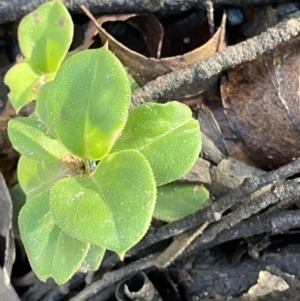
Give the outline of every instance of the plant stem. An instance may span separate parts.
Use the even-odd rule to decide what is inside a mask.
[[[90,162],[89,159],[84,159],[83,164],[84,162],[84,173],[86,176],[90,176],[89,175],[91,172],[90,166]]]

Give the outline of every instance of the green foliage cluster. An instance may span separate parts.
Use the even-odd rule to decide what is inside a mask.
[[[200,152],[201,140],[198,122],[192,119],[190,108],[177,102],[164,104],[148,103],[129,111],[131,93],[127,73],[119,61],[106,47],[76,53],[65,59],[73,36],[73,23],[65,7],[58,1],[51,1],[44,4],[23,19],[19,27],[20,46],[26,60],[10,69],[5,79],[11,90],[9,97],[17,112],[31,100],[36,100],[36,109],[32,115],[11,120],[8,125],[8,133],[13,146],[21,155],[18,166],[18,181],[26,196],[26,202],[19,213],[19,229],[31,266],[39,278],[45,280],[52,276],[58,284],[64,283],[80,268],[93,270],[98,269],[106,249],[114,251],[121,257],[145,235],[155,210],[155,216],[170,221],[195,211],[208,196],[203,187],[199,190],[202,194],[200,203],[180,214],[176,214],[176,206],[165,214],[168,200],[155,209],[157,190],[162,189],[160,196],[166,191],[174,190],[173,186],[162,186],[182,176],[193,166]],[[184,196],[190,195],[185,186]],[[195,190],[190,194],[195,195]]]

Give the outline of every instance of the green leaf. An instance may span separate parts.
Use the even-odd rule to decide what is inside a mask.
[[[172,222],[180,219],[191,214],[196,212],[206,201],[209,197],[209,193],[205,187],[197,185],[185,184],[172,184],[174,183],[158,187],[157,194],[157,200],[154,213],[154,217],[161,220],[168,222]]]
[[[99,268],[105,253],[105,249],[103,247],[95,245],[90,245],[89,251],[88,252],[81,266],[81,269],[91,271],[95,271]]]
[[[10,87],[9,99],[13,106],[17,112],[25,105],[32,100],[36,99],[36,94],[41,85],[42,85],[47,81],[53,79],[54,74],[44,74],[39,70],[34,67],[27,62],[23,62],[16,65],[10,69],[7,73],[5,77],[5,83]]]
[[[38,117],[38,118],[43,124],[51,134],[51,136],[57,138],[53,133],[52,129],[49,125],[49,117],[47,103],[48,93],[50,93],[50,89],[52,82],[53,81],[48,81],[48,82],[42,85],[39,90],[37,94],[37,98],[36,107],[34,112]]]
[[[90,177],[82,178],[75,177],[63,179],[59,181],[53,186],[51,194],[51,211],[58,225],[68,234],[80,240],[95,244],[117,252],[122,258],[125,252],[138,242],[145,234],[149,226],[154,209],[156,196],[156,190],[155,183],[151,169],[148,163],[145,159],[139,152],[132,150],[127,150],[104,157],[97,166],[95,171]]]
[[[19,26],[18,33],[20,47],[25,58],[24,62],[18,64],[9,70],[5,77],[5,82],[10,88],[9,98],[13,106],[17,112],[25,105],[29,102],[36,99],[36,94],[41,85],[54,78],[56,73],[62,62],[71,44],[73,35],[73,25],[72,20],[65,6],[59,1],[51,1],[42,5],[37,9],[22,19]]]
[[[136,108],[130,112],[128,120],[120,138],[116,142],[111,152],[127,149],[135,149],[141,152],[149,162],[154,174],[156,182],[158,186],[168,183],[184,175],[195,163],[199,155],[201,147],[201,137],[200,128],[198,122],[192,118],[192,111],[185,105],[175,101],[165,104],[147,103]]]
[[[40,6],[23,18],[19,25],[18,34],[21,51],[30,64],[44,73],[52,73],[57,71],[65,56],[71,44],[73,36],[73,23],[71,17],[66,8],[60,1],[50,1]]]
[[[131,92],[132,92],[137,89],[140,88],[140,87],[135,80],[131,75],[127,69],[126,72],[127,70],[127,74],[129,82],[131,88]]]
[[[107,154],[125,124],[127,118],[130,101],[130,88],[125,70],[118,59],[105,47],[95,50],[89,50],[75,54],[69,58],[64,62],[51,85],[47,100],[47,104],[49,115],[50,126],[60,141],[75,155],[83,159],[91,158],[97,160]]]
[[[47,191],[29,200],[21,209],[19,217],[19,225],[21,237],[31,266],[34,271],[39,278],[44,281],[51,276],[58,284],[62,284],[69,280],[73,274],[77,271],[85,257],[89,248],[89,244],[79,241],[63,232],[55,223],[50,212],[49,205],[49,196],[50,192]]]
[[[62,178],[75,174],[75,168],[70,164],[64,163],[60,161],[54,162],[40,162],[29,158],[24,156],[21,156],[18,163],[18,177],[19,183],[21,187],[26,194],[28,198],[30,198],[43,192],[51,189],[55,182]]]
[[[47,128],[33,115],[29,117],[22,117],[14,119],[9,121],[8,126],[8,135],[11,142],[14,148],[21,154],[36,160],[41,161],[56,161],[60,159],[66,162],[71,155],[67,149],[57,140],[50,138],[48,132]]]

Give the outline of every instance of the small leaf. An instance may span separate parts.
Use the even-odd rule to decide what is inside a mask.
[[[130,112],[128,120],[121,136],[116,142],[111,152],[127,149],[135,149],[141,152],[149,162],[154,174],[156,182],[158,186],[168,183],[184,175],[195,163],[199,155],[201,147],[201,136],[198,122],[192,118],[192,111],[185,105],[175,101],[165,104],[147,103],[136,108]]]
[[[49,196],[50,192],[47,191],[29,200],[21,209],[19,217],[19,225],[21,237],[31,266],[34,271],[41,280],[45,281],[47,278],[52,277],[58,284],[62,284],[69,280],[77,270],[87,254],[89,248],[89,244],[77,240],[63,232],[55,223],[49,210]]]
[[[20,47],[25,58],[24,62],[18,64],[9,70],[5,77],[5,82],[10,88],[9,98],[13,106],[17,112],[25,105],[29,102],[36,99],[36,94],[41,85],[54,78],[56,73],[66,54],[71,44],[73,33],[73,25],[72,20],[65,6],[59,1],[51,1],[42,5],[34,11],[22,19],[19,26],[18,33]]]
[[[119,133],[123,128],[127,118],[130,101],[130,88],[127,75],[124,68],[115,56],[106,48],[103,47],[96,50],[89,50],[74,54],[63,63],[54,81],[52,82],[48,96],[47,105],[49,112],[49,116],[50,126],[61,142],[75,155],[83,159],[91,158],[97,160],[103,157],[111,148]]]
[[[55,182],[62,178],[75,174],[75,171],[71,164],[67,164],[60,161],[54,162],[40,162],[29,158],[24,156],[21,156],[18,163],[18,177],[19,183],[21,187],[26,194],[28,198],[32,198],[40,193],[51,189]]]
[[[85,269],[89,271],[95,271],[99,268],[105,253],[105,249],[103,247],[91,244],[88,252],[81,266],[82,269]]]
[[[30,64],[39,70],[44,73],[52,73],[57,71],[65,56],[71,44],[73,35],[73,23],[71,17],[66,8],[60,1],[50,1],[38,7],[38,8],[23,18],[19,25],[18,34],[21,51]]]
[[[58,225],[70,235],[80,240],[96,244],[117,252],[121,257],[144,236],[149,226],[155,205],[156,191],[155,183],[151,169],[148,163],[145,159],[139,152],[132,150],[127,150],[104,157],[97,166],[95,171],[90,177],[82,178],[77,178],[73,177],[60,180],[52,187],[50,207],[52,213]]]
[[[37,94],[37,96],[36,107],[34,112],[38,117],[41,122],[42,122],[49,132],[51,132],[51,136],[56,138],[52,131],[50,126],[49,125],[49,117],[47,103],[48,93],[50,93],[50,87],[52,83],[52,81],[48,81],[48,82],[42,85],[39,90]]]
[[[127,74],[129,82],[131,88],[131,92],[132,92],[137,89],[140,88],[140,87],[135,80],[131,75],[127,69]]]
[[[21,154],[36,160],[41,161],[48,161],[67,160],[71,155],[67,149],[57,140],[50,138],[47,132],[48,131],[40,121],[33,114],[29,117],[22,117],[14,119],[9,121],[8,126],[8,132],[9,138],[14,148]]]
[[[41,85],[47,81],[53,79],[54,74],[44,74],[39,70],[34,67],[27,62],[23,62],[16,65],[10,69],[7,73],[5,77],[5,82],[9,87],[11,91],[8,96],[10,101],[17,112],[25,105],[32,100],[36,99],[36,94]]]
[[[158,187],[157,196],[157,200],[154,213],[154,217],[161,220],[168,222],[172,222],[180,219],[191,214],[196,212],[206,201],[209,197],[209,193],[205,187],[197,185],[185,184],[172,184],[174,183]]]

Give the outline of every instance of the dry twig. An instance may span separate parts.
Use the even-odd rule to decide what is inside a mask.
[[[230,68],[232,68],[243,62],[254,60],[257,56],[262,54],[267,51],[272,49],[298,35],[300,31],[300,18],[294,18],[284,21],[271,28],[259,35],[233,46],[228,47],[222,51],[218,52],[211,56],[198,62],[159,77],[143,86],[142,88],[135,90],[132,96],[132,106],[136,106],[145,102],[158,99],[168,92],[174,91],[179,88],[197,81],[201,81],[206,80],[219,73]]]
[[[155,1],[133,0],[128,1],[122,0],[71,0],[63,0],[63,1],[70,11],[74,13],[82,13],[79,7],[80,5],[84,5],[94,14],[98,14],[127,13],[152,13],[157,12],[161,14],[184,11],[191,9],[201,8],[205,8],[205,4],[206,0],[174,0],[170,1],[166,0]],[[19,19],[35,9],[41,4],[48,0],[2,0],[0,3],[0,23],[5,23]],[[279,0],[212,0],[211,2],[217,7],[223,5],[228,5],[241,6],[247,4],[255,5],[279,2]]]
[[[220,221],[209,228],[191,244],[181,257],[189,255],[197,250],[223,242],[234,239],[245,236],[246,237],[265,232],[269,232],[273,230],[277,232],[299,226],[300,222],[300,210],[288,212],[278,213],[260,219],[257,217],[250,219],[234,228],[241,220],[245,219],[270,205],[290,197],[300,195],[300,187],[299,185],[300,179],[295,179],[276,186],[270,191],[263,191],[254,197],[250,198],[247,205],[243,205],[231,214],[228,215]],[[152,268],[158,264],[169,264],[170,260],[166,263],[165,258],[161,262],[161,255],[150,255],[150,256],[128,265],[125,267],[105,274],[102,279],[96,282],[84,290],[69,301],[81,301],[85,300],[111,284],[134,272],[145,269]],[[176,253],[174,259],[180,254]]]
[[[244,203],[237,209],[223,218],[218,222],[214,224],[205,231],[202,236],[195,239],[195,240],[188,249],[188,252],[191,252],[191,250],[200,248],[203,244],[205,245],[212,241],[218,234],[227,229],[229,229],[238,224],[239,222],[248,218],[252,215],[259,212],[270,205],[282,201],[291,197],[300,197],[300,179],[294,179],[296,180],[287,181],[280,185],[276,186],[272,189],[266,192],[264,192],[258,197],[253,198],[255,199],[250,198],[246,204]],[[268,230],[272,232],[272,227]]]
[[[154,230],[150,231],[142,241],[129,251],[126,255],[131,256],[135,255],[141,250],[158,242],[180,234],[187,230],[198,226],[207,221],[211,223],[220,219],[223,213],[234,205],[239,203],[243,200],[248,197],[256,191],[267,185],[274,184],[278,184],[277,186],[287,178],[292,176],[300,172],[300,158],[291,163],[271,172],[265,174],[256,179],[255,177],[246,179],[240,187],[221,198],[210,206],[200,210],[196,213],[178,221],[173,222]],[[116,264],[119,260],[116,254],[112,254],[101,264],[104,270]],[[249,206],[252,211],[250,213],[242,210],[230,216],[235,218],[235,215],[240,216],[250,215],[257,210],[256,205],[250,203]],[[200,248],[201,247],[194,242],[188,249],[188,255],[196,248]],[[271,196],[271,197],[270,202],[279,200]],[[219,228],[222,234],[226,228],[226,227]],[[203,246],[209,244],[209,241],[205,243],[201,242]],[[227,227],[228,228],[232,227],[236,224],[234,223]],[[253,235],[260,230],[256,229],[253,233]],[[212,237],[211,244],[215,241]],[[267,205],[270,203],[262,203]],[[258,206],[262,206],[259,203]],[[244,218],[240,218],[241,221]],[[207,237],[206,233],[204,237]],[[216,227],[221,227],[217,225]],[[217,233],[215,233],[214,238]]]
[[[82,291],[76,296],[68,301],[83,301],[87,299],[106,287],[136,272],[154,267],[154,262],[158,255],[151,255],[147,257],[137,261],[117,270],[110,272],[106,273],[100,280],[94,283]]]
[[[287,210],[285,211],[277,212],[267,216],[261,215],[250,218],[239,223],[233,227],[225,230],[219,233],[213,240],[206,243],[202,243],[196,247],[195,245],[191,244],[190,246],[184,254],[183,257],[189,256],[190,255],[201,250],[213,247],[221,244],[225,242],[231,241],[237,239],[250,237],[264,233],[269,233],[274,234],[281,233],[288,230],[298,228],[300,227],[300,210]]]
[[[246,179],[240,187],[232,191],[208,207],[198,211],[198,212],[178,221],[168,224],[155,230],[150,231],[146,236],[139,244],[129,251],[129,255],[133,255],[142,249],[160,241],[177,235],[187,230],[200,225],[206,221],[211,222],[219,220],[224,212],[234,205],[239,203],[246,197],[265,186],[271,184],[279,183],[292,176],[300,172],[300,158],[291,163],[271,172],[265,174],[256,179],[255,177]]]
[[[164,268],[168,266],[179,257],[190,244],[194,241],[196,237],[202,234],[209,224],[210,223],[206,222],[201,227],[197,229],[192,231],[187,231],[192,233],[183,233],[177,237],[176,238],[172,243],[165,251],[161,253],[155,261],[155,265],[160,268]]]

